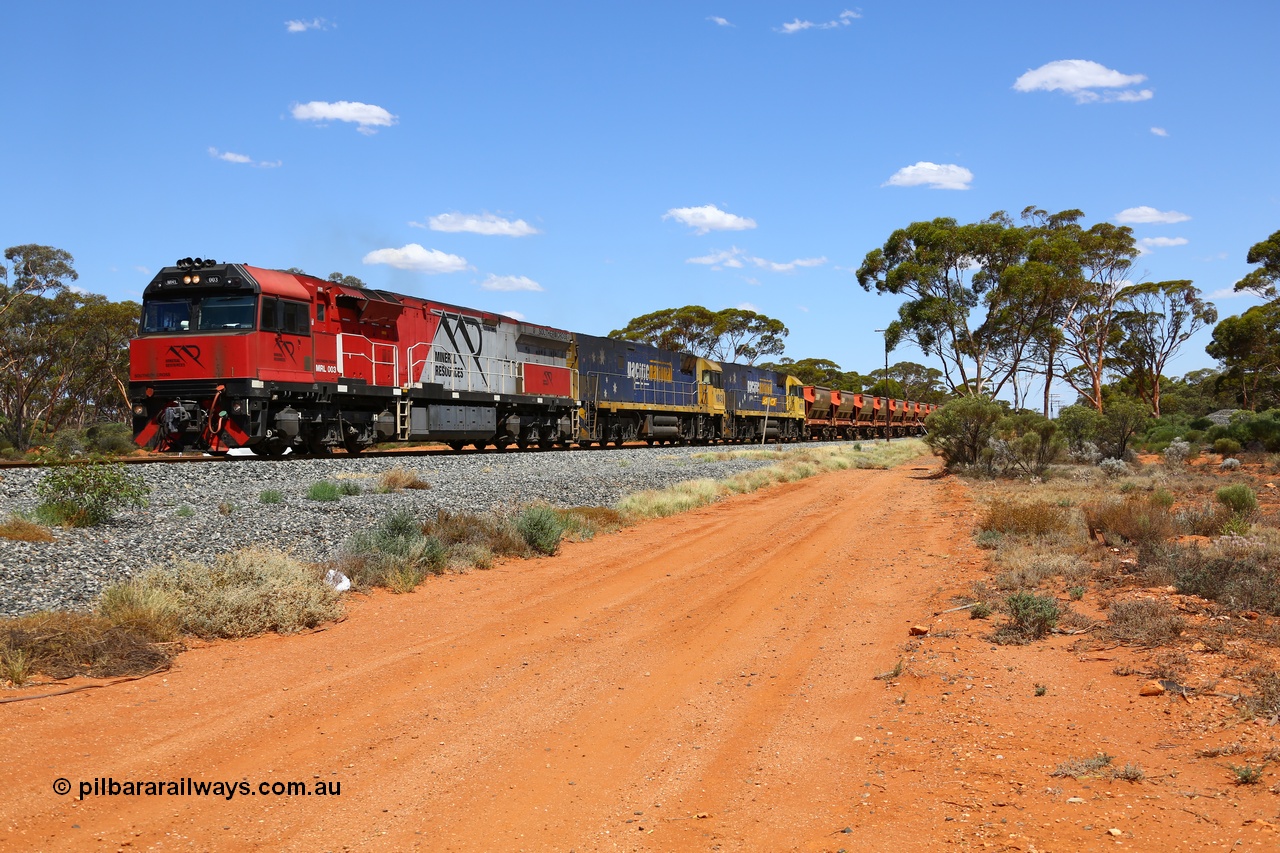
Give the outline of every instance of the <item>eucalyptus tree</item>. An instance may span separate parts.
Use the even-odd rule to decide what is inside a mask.
[[[1011,283],[1011,271],[1023,264],[1028,232],[1013,225],[1006,213],[999,212],[980,222],[961,226],[951,217],[918,222],[893,232],[882,248],[868,252],[856,275],[862,289],[908,297],[898,310],[898,319],[889,324],[887,345],[892,347],[903,338],[942,362],[942,378],[956,395],[996,396],[1020,368],[1030,330],[1017,320],[1028,297],[1023,287]]]
[[[1215,305],[1204,300],[1200,291],[1187,279],[1129,285],[1121,291],[1118,302],[1122,308],[1116,318],[1125,335],[1119,349],[1120,357],[1127,361],[1141,397],[1148,402],[1155,417],[1161,417],[1161,377],[1167,364],[1187,340],[1201,329],[1218,321]]]
[[[73,266],[74,260],[68,252],[52,247],[35,244],[24,244],[7,248],[3,255],[10,263],[9,268],[0,263],[0,315],[5,314],[16,304],[37,296],[56,293],[67,289],[69,283],[77,280],[78,276]]]
[[[1087,229],[1068,235],[1079,241],[1078,254],[1071,265],[1078,273],[1064,277],[1065,288],[1060,315],[1054,318],[1061,333],[1058,366],[1063,379],[1091,406],[1101,413],[1104,407],[1103,387],[1109,359],[1123,341],[1124,330],[1119,321],[1117,306],[1122,292],[1130,283],[1128,279],[1134,259],[1139,255],[1131,228],[1100,222]]]
[[[1266,299],[1271,300],[1277,298],[1277,284],[1280,284],[1280,231],[1276,231],[1266,239],[1252,246],[1247,253],[1247,262],[1251,264],[1261,264],[1259,268],[1251,271],[1235,285],[1234,290],[1252,292]]]
[[[1221,363],[1223,370],[1221,383],[1232,388],[1241,405],[1252,410],[1257,410],[1261,401],[1277,402],[1277,391],[1280,387],[1280,302],[1273,301],[1247,309],[1242,315],[1227,317],[1216,325],[1206,352]]]
[[[753,311],[733,308],[714,312],[702,306],[685,306],[681,308],[665,309],[633,318],[624,328],[610,332],[608,337],[647,343],[665,349],[690,353],[722,361],[743,361],[751,365],[762,356],[780,354],[784,349],[784,339],[790,332],[781,321]]]

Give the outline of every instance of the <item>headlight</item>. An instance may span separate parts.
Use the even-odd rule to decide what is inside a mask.
[[[141,405],[138,405],[133,408],[133,414],[140,416],[144,416],[147,414],[147,410],[145,406]]]

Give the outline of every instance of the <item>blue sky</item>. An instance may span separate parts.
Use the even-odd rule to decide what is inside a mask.
[[[526,317],[530,320],[601,335],[643,312],[686,304],[753,307],[789,325],[787,356],[827,358],[864,373],[883,363],[882,327],[896,314],[897,298],[863,293],[852,270],[898,226],[942,215],[973,222],[997,210],[1081,208],[1087,221],[1129,221],[1148,249],[1135,266],[1141,280],[1190,278],[1206,293],[1226,292],[1247,269],[1245,251],[1280,227],[1280,171],[1277,167],[1280,4],[902,2],[842,3],[90,3],[20,3],[5,11],[4,205],[0,206],[0,244],[44,243],[72,252],[85,290],[136,299],[152,272],[184,255],[360,276],[373,286]],[[1211,365],[1201,333],[1172,367],[1173,374]],[[1254,304],[1252,297],[1214,297],[1223,317]],[[925,361],[904,345],[891,358]]]

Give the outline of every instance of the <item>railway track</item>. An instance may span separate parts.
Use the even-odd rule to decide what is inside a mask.
[[[109,457],[109,461],[130,465],[234,462],[247,459],[285,463],[301,459],[336,458],[386,458],[440,456],[487,455],[498,456],[528,453],[541,453],[575,451],[597,452],[616,449],[643,448],[650,446],[642,442],[629,442],[622,445],[608,447],[595,445],[583,448],[573,444],[546,448],[512,449],[503,450],[492,447],[481,450],[470,448],[455,450],[444,445],[384,450],[368,450],[354,456],[339,450],[328,456],[320,457],[305,455],[264,456],[197,453],[154,453],[144,456]],[[44,467],[50,463],[37,461],[0,461],[0,470]],[[756,446],[771,447],[780,446],[775,443],[764,445],[719,443],[706,445],[707,449],[736,449]],[[883,441],[883,439],[863,439],[868,442]],[[801,446],[806,443],[802,441],[794,445]]]

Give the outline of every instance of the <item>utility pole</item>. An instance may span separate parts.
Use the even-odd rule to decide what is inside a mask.
[[[885,359],[884,382],[886,395],[884,399],[884,406],[885,426],[884,437],[887,444],[890,440],[890,422],[889,399],[887,395],[889,388],[889,377],[888,372],[889,354],[889,350],[887,334],[887,329],[873,330],[878,333],[884,333],[885,337]]]

